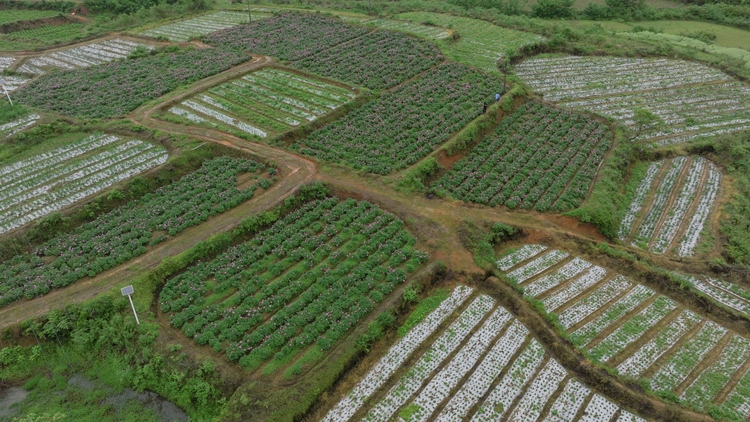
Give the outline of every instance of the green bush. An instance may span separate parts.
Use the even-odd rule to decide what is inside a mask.
[[[538,0],[538,2],[532,6],[532,15],[541,18],[571,18],[574,14],[573,8],[574,0]]]

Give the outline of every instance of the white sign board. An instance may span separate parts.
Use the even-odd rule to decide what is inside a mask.
[[[134,293],[134,289],[132,285],[131,285],[121,288],[121,292],[123,296],[125,296],[130,295]]]

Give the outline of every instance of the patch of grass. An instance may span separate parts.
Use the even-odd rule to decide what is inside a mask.
[[[440,303],[448,297],[450,293],[448,289],[438,289],[431,295],[425,298],[417,305],[415,309],[408,317],[402,326],[398,328],[397,332],[399,337],[404,337],[411,329],[422,321],[423,321],[426,316],[440,305]]]

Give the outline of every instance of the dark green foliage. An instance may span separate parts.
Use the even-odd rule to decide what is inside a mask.
[[[429,157],[412,168],[405,172],[403,179],[398,182],[396,186],[401,189],[408,191],[422,192],[426,190],[425,182],[432,176],[444,168],[435,157]]]
[[[574,3],[574,0],[540,0],[532,6],[532,12],[533,16],[541,18],[568,18],[573,16],[574,12],[572,7]]]
[[[380,339],[393,324],[396,320],[395,316],[391,311],[387,311],[380,314],[376,319],[376,320],[368,324],[367,331],[358,337],[355,347],[368,353],[373,343]]]

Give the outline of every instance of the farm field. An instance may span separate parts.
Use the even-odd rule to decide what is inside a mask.
[[[140,35],[154,38],[165,38],[171,41],[184,42],[207,35],[211,33],[232,27],[249,21],[248,14],[240,12],[220,11],[177,22],[167,24],[143,31],[139,33]],[[252,15],[252,20],[268,18],[270,15],[262,13],[253,12]]]
[[[12,75],[1,76],[5,80],[5,84],[3,86],[6,91],[12,92],[25,85],[30,79],[24,76]]]
[[[2,25],[24,21],[34,20],[59,16],[60,12],[45,10],[35,10],[13,9],[7,9],[5,10],[0,10],[0,25]]]
[[[384,175],[412,164],[429,154],[433,148],[446,140],[481,112],[477,105],[490,99],[495,87],[493,79],[488,75],[459,64],[444,64],[349,113],[343,118],[314,132],[308,137],[297,142],[291,148],[301,153],[333,162],[346,164],[356,169]]]
[[[170,323],[200,344],[208,344],[248,369],[255,369],[268,362],[265,372],[292,362],[305,353],[317,355],[328,350],[425,261],[428,255],[413,248],[416,239],[403,229],[403,222],[367,202],[329,198],[307,203],[249,241],[228,250],[211,261],[199,264],[167,282],[160,295],[161,312],[169,315]]]
[[[456,163],[450,172],[432,186],[439,194],[492,206],[504,205],[511,209],[520,208],[541,211],[565,211],[576,207],[587,196],[589,187],[604,156],[611,146],[612,135],[606,125],[588,117],[531,101],[502,121],[500,125],[467,155]]]
[[[273,182],[259,174],[266,168],[263,164],[241,158],[219,157],[208,161],[198,170],[137,200],[132,201],[78,227],[70,233],[56,237],[34,249],[33,253],[21,253],[11,259],[0,262],[0,273],[5,282],[0,287],[0,307],[22,299],[30,299],[46,294],[52,289],[64,287],[86,276],[92,277],[132,258],[146,253],[148,248],[176,235],[187,228],[204,222],[211,216],[225,211],[253,197],[257,188],[269,188]],[[259,177],[242,189],[237,187],[238,175],[249,174]]]
[[[39,154],[31,158],[0,167],[0,234],[9,231],[64,208],[124,180],[167,162],[168,155],[166,149],[136,139],[125,140],[113,135],[101,134],[87,135],[83,134],[73,137],[73,141],[46,153]]]
[[[525,245],[498,260],[498,268],[505,273],[506,278],[523,289],[524,295],[540,301],[548,312],[556,313],[560,323],[568,332],[573,344],[587,352],[589,357],[613,367],[621,374],[646,380],[654,392],[671,395],[681,402],[705,411],[714,405],[736,418],[750,417],[750,398],[746,384],[750,375],[750,340],[686,308],[678,302],[646,286],[562,251],[550,249],[540,245]],[[705,278],[705,282],[728,290],[745,291],[730,283]],[[717,295],[717,301],[730,307],[734,304]],[[699,278],[688,277],[699,291]]]
[[[219,85],[202,94],[193,97],[167,110],[171,115],[179,116],[180,120],[186,123],[205,125],[229,132],[238,132],[258,138],[264,138],[274,134],[278,134],[305,123],[313,121],[345,104],[357,96],[350,87],[345,87],[311,76],[275,68],[267,68],[246,75],[239,79]]]
[[[344,23],[339,19],[312,14],[290,13],[285,13],[270,18],[212,33],[205,38],[206,43],[214,46],[253,52],[292,61],[307,57],[344,42],[366,34],[369,29]]]
[[[443,60],[440,50],[432,44],[391,31],[376,31],[294,62],[292,66],[311,72],[376,90],[388,89],[419,73],[427,70]]]
[[[648,141],[657,145],[665,145],[684,142],[699,138],[735,132],[750,128],[750,121],[747,117],[750,100],[750,87],[713,68],[697,63],[667,59],[639,59],[608,57],[555,56],[529,59],[516,66],[516,74],[533,89],[543,95],[545,100],[553,101],[566,108],[578,108],[613,118],[636,133],[636,141]],[[634,117],[637,109],[644,109],[659,117],[662,123],[649,127],[641,127]]]
[[[438,40],[447,38],[451,35],[448,30],[439,26],[433,26],[399,20],[375,18],[362,21],[355,21],[355,22],[364,24],[364,25],[387,30],[403,32],[416,36],[433,40]],[[343,20],[347,20],[342,17]]]
[[[679,273],[674,273],[673,275],[685,281],[701,292],[727,307],[747,316],[750,316],[750,290],[737,284],[728,282],[717,278],[706,276],[701,276]]]
[[[586,420],[595,421],[646,420],[620,407],[580,382],[552,357],[521,322],[489,296],[475,292],[471,287],[457,286],[439,306],[397,341],[352,389],[344,392],[341,400],[330,409],[321,421],[328,422],[345,422],[351,420],[378,421],[451,421],[540,420],[561,421]]]
[[[715,203],[721,186],[722,175],[715,164],[699,156],[689,156],[670,159],[651,163],[639,183],[627,212],[622,221],[619,231],[619,239],[655,253],[668,253],[682,257],[692,256],[704,230],[712,230],[708,219],[715,207]]]
[[[430,12],[410,12],[400,14],[395,17],[417,23],[428,22],[432,24],[456,30],[461,37],[458,41],[453,42],[448,40],[437,42],[440,47],[450,59],[469,65],[478,67],[484,71],[496,74],[499,73],[497,63],[505,57],[508,51],[515,51],[523,47],[535,45],[544,40],[542,36],[525,32],[500,27],[487,22],[480,20]]]
[[[29,115],[22,117],[0,125],[0,140],[8,138],[25,129],[34,125],[40,117],[38,114],[29,114]]]
[[[137,48],[154,49],[150,45],[117,38],[63,49],[26,60],[22,65],[18,67],[17,72],[35,75],[44,75],[49,69],[68,70],[79,69],[102,64],[127,57]]]
[[[185,50],[174,53],[164,53],[134,60],[121,60],[68,72],[57,72],[45,75],[37,79],[16,94],[19,102],[32,106],[68,115],[85,118],[105,118],[119,116],[131,111],[147,101],[157,98],[178,87],[221,72],[250,59],[245,53],[216,49]],[[86,90],[79,90],[78,86],[87,86]],[[152,70],[160,69],[159,73]]]
[[[3,50],[24,50],[68,42],[84,37],[86,34],[84,25],[80,23],[68,23],[60,25],[44,26],[31,29],[17,31],[6,34],[0,34],[0,40]]]

